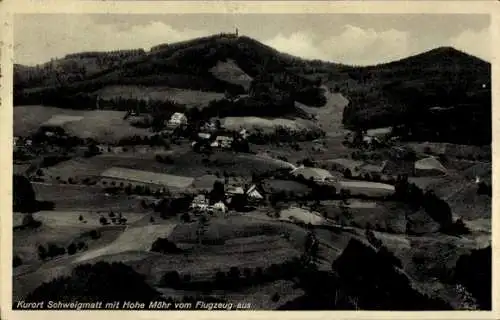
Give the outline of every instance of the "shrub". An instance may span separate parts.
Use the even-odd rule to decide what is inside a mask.
[[[170,241],[166,238],[157,238],[158,239],[153,243],[151,248],[150,251],[155,252],[163,253],[165,254],[174,253],[178,253],[182,251],[174,243]]]
[[[91,238],[91,239],[96,240],[100,238],[101,236],[100,232],[97,230],[91,230],[89,234]]]
[[[109,224],[108,220],[103,216],[101,216],[99,220],[100,224],[105,225]]]
[[[160,281],[160,285],[165,286],[172,287],[174,288],[179,286],[181,282],[181,279],[179,273],[176,271],[168,271],[170,272],[166,272],[162,277]]]
[[[47,253],[47,249],[44,246],[40,245],[37,247],[39,259],[43,261],[44,260],[48,257]]]
[[[13,258],[13,268],[15,268],[21,265],[22,265],[22,261],[20,257],[17,255],[16,254]]]
[[[68,246],[67,251],[67,252],[70,256],[71,255],[75,254],[77,250],[77,246],[73,243],[72,243]]]
[[[161,294],[147,284],[144,277],[125,264],[118,262],[112,263],[102,262],[98,262],[94,264],[85,264],[77,266],[73,270],[70,276],[58,277],[47,283],[42,284],[24,298],[28,302],[33,302],[49,300],[54,300],[66,302],[88,302],[101,301],[105,302],[122,301],[135,301],[146,303],[160,299]]]

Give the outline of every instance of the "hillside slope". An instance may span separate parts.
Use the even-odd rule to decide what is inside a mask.
[[[400,60],[375,66],[357,67],[315,60],[307,60],[282,53],[251,38],[232,34],[220,34],[178,43],[158,45],[147,52],[75,54],[56,62],[60,67],[46,67],[50,64],[33,68],[17,65],[14,69],[14,105],[39,104],[78,108],[93,108],[100,92],[111,86],[159,87],[248,96],[238,101],[211,107],[226,110],[237,109],[241,111],[237,116],[261,116],[273,108],[272,117],[281,116],[295,109],[294,101],[309,107],[323,107],[327,101],[324,92],[325,86],[333,93],[341,93],[349,102],[345,108],[338,108],[338,112],[323,114],[327,118],[337,121],[341,119],[344,126],[353,129],[365,129],[383,126],[398,126],[401,135],[411,140],[420,141],[424,140],[468,144],[491,144],[491,67],[489,63],[449,47],[438,48]],[[75,57],[80,57],[76,64]]]

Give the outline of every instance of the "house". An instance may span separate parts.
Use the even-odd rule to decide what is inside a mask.
[[[254,183],[246,192],[246,194],[249,200],[258,201],[263,200],[264,198],[264,197],[261,192],[260,193],[256,185]]]
[[[216,202],[212,207],[213,212],[216,213],[224,213],[228,210],[227,209],[226,205],[222,202]]]
[[[168,121],[167,120],[166,126],[170,128],[176,128],[187,124],[187,117],[182,113],[177,112],[175,113],[174,113]]]
[[[204,196],[206,195],[199,194],[201,195],[197,195],[193,200],[190,206],[190,209],[201,211],[208,211],[209,205],[209,200]]]
[[[227,136],[217,136],[215,140],[211,143],[211,147],[217,147],[227,149],[231,148],[234,138]]]
[[[243,139],[247,139],[249,135],[246,129],[242,129],[239,133],[239,136]]]
[[[414,172],[415,176],[436,176],[445,175],[447,171],[446,169],[439,161],[436,157],[428,157],[423,159],[416,161],[414,165]]]

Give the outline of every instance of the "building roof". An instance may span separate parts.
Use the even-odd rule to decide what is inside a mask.
[[[175,113],[171,116],[172,121],[173,120],[180,120],[184,118],[186,118],[185,114],[177,112]]]
[[[229,188],[227,191],[227,193],[234,194],[245,194],[245,193],[242,187],[232,187],[234,188]]]
[[[257,189],[256,185],[252,185],[247,191],[247,195],[253,198],[259,199],[263,199],[264,197],[262,195]]]
[[[110,178],[126,180],[148,184],[163,185],[171,187],[181,188],[185,188],[191,185],[194,179],[189,177],[180,176],[137,170],[117,167],[113,167],[108,169],[101,173],[101,177],[106,178]]]
[[[392,127],[381,127],[383,128],[379,128],[371,129],[367,130],[367,134],[368,136],[377,137],[384,136],[391,133],[392,131]]]
[[[211,134],[202,132],[199,132],[198,135],[198,137],[205,139],[209,139],[211,136]]]
[[[433,157],[429,157],[416,161],[415,164],[415,169],[420,170],[436,170],[440,171],[444,173],[447,171],[445,167],[441,164],[437,158]]]

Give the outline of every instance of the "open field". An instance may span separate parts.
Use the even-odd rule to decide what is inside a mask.
[[[106,170],[101,174],[103,178],[110,179],[117,179],[123,181],[127,181],[143,183],[150,183],[154,185],[160,185],[168,187],[177,188],[181,188],[181,189],[189,187],[193,182],[193,178],[168,174],[154,173],[147,171],[130,169],[118,167],[113,167]]]
[[[349,100],[340,93],[331,93],[329,89],[325,86],[323,86],[327,100],[327,103],[323,106],[319,108],[308,107],[300,103],[296,103],[297,106],[304,111],[312,115],[317,119],[317,123],[321,129],[325,131],[327,136],[335,137],[341,136],[346,132],[343,128],[342,121],[342,116],[344,108],[349,104]]]
[[[347,180],[338,181],[338,190],[344,189],[350,191],[351,195],[363,195],[373,197],[383,197],[392,195],[395,191],[394,186],[386,184],[374,182],[365,181]]]
[[[111,244],[105,247],[90,251],[77,258],[75,262],[81,262],[99,257],[130,251],[149,251],[154,241],[159,237],[163,238],[168,237],[176,225],[174,224],[162,224],[158,225],[150,225],[142,227],[131,227],[126,230]]]
[[[14,136],[26,136],[37,131],[40,126],[54,117],[82,117],[77,121],[64,123],[60,126],[68,132],[66,133],[82,138],[92,138],[104,143],[113,143],[125,137],[135,135],[148,135],[151,133],[146,129],[132,127],[128,121],[123,119],[125,112],[120,111],[100,110],[94,110],[90,111],[65,109],[38,105],[36,106],[16,106],[14,109]]]
[[[247,92],[250,88],[250,84],[253,79],[241,69],[233,59],[229,59],[226,61],[218,61],[216,65],[209,70],[214,76],[220,80],[225,81],[229,83],[240,85],[244,87]]]
[[[113,99],[117,98],[142,100],[147,99],[164,101],[168,100],[183,104],[187,107],[202,107],[207,106],[210,101],[215,100],[219,100],[225,97],[223,93],[204,91],[198,91],[185,89],[181,89],[162,86],[145,86],[123,85],[121,86],[107,86],[97,92],[102,99]]]
[[[317,213],[314,213],[304,209],[295,207],[291,207],[280,212],[280,220],[304,223],[305,224],[320,225],[324,224],[326,220]]]
[[[35,183],[33,186],[37,196],[37,200],[44,201],[54,201],[56,210],[81,211],[85,211],[90,210],[98,212],[102,211],[106,212],[110,210],[128,212],[144,212],[144,210],[140,205],[140,201],[134,197],[123,195],[106,195],[101,188],[76,185],[56,185]]]
[[[451,158],[464,158],[472,160],[479,159],[487,161],[491,159],[491,145],[480,146],[466,145],[454,144],[448,143],[426,142],[414,142],[405,144],[418,153],[422,153],[438,155],[444,155]]]

